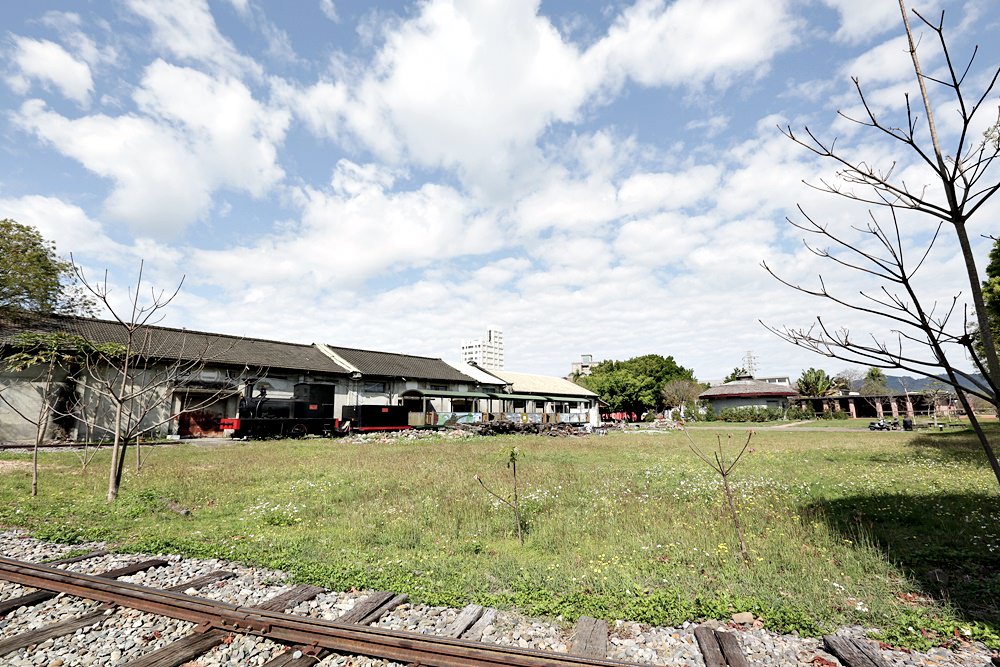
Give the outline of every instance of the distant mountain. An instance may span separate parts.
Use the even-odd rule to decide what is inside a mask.
[[[894,393],[918,392],[936,388],[951,390],[951,387],[943,380],[925,377],[897,376],[887,375],[887,385],[890,391]],[[863,383],[859,382],[854,383],[854,389],[859,389]],[[962,386],[971,386],[968,380],[963,380]],[[983,377],[979,374],[972,374],[978,381]]]

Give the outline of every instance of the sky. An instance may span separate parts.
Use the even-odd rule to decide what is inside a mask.
[[[836,166],[788,140],[778,128],[808,129],[852,158],[894,172],[936,198],[933,176],[903,147],[848,119],[865,114],[851,79],[857,76],[873,113],[892,126],[905,126],[906,93],[917,94],[897,0],[643,0],[616,2],[504,0],[429,0],[415,3],[332,0],[83,0],[0,4],[0,151],[0,216],[35,226],[94,281],[109,280],[112,304],[122,309],[143,262],[142,297],[183,284],[161,324],[245,336],[458,358],[460,344],[496,324],[504,330],[507,370],[564,376],[583,353],[598,360],[669,354],[703,381],[722,379],[752,351],[759,375],[797,375],[810,366],[837,372],[847,365],[793,347],[762,325],[806,327],[817,317],[858,334],[892,335],[886,324],[789,289],[761,267],[764,261],[787,282],[815,287],[821,274],[830,290],[848,296],[879,288],[870,277],[811,254],[787,217],[803,221],[797,207],[853,242],[870,243],[855,227],[869,222],[867,207],[808,186],[836,182]],[[945,25],[955,60],[963,67],[976,44],[980,49],[965,85],[982,92],[1000,58],[1000,8],[994,0],[908,4]],[[957,246],[946,228],[915,279],[928,301],[965,303],[969,285]],[[990,203],[969,224],[974,249],[983,270],[1000,206]],[[942,142],[953,146],[958,128],[954,101],[932,84]],[[947,73],[932,32],[916,24],[922,67],[933,77]],[[920,248],[934,233],[934,220],[903,216],[901,235],[907,248]],[[976,138],[998,118],[995,91],[973,128]]]

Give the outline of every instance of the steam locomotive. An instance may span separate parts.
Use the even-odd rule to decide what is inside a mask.
[[[232,431],[232,437],[251,439],[294,438],[309,435],[336,437],[355,432],[398,430],[409,429],[409,410],[406,406],[374,405],[343,406],[341,418],[334,415],[336,387],[328,384],[299,383],[295,385],[291,399],[274,399],[268,396],[266,388],[261,387],[255,391],[256,379],[249,379],[246,384],[245,393],[238,406],[237,418],[222,418],[220,425],[222,429]]]

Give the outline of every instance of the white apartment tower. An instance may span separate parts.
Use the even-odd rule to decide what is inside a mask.
[[[502,370],[504,366],[504,352],[503,333],[501,327],[491,326],[487,330],[486,337],[467,341],[462,344],[462,360],[467,363],[475,364],[487,369],[495,369]]]

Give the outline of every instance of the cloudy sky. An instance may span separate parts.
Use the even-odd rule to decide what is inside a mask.
[[[163,324],[257,337],[457,357],[459,344],[494,323],[505,329],[507,369],[563,375],[582,353],[621,359],[649,352],[670,355],[705,381],[723,377],[752,349],[762,374],[798,374],[804,366],[845,367],[785,344],[759,324],[807,325],[817,314],[861,332],[883,328],[785,288],[759,266],[764,260],[790,281],[814,285],[818,273],[847,295],[869,286],[857,273],[833,271],[803,247],[800,233],[785,222],[798,205],[848,236],[866,221],[867,209],[803,186],[833,176],[833,167],[783,137],[777,126],[807,127],[880,168],[894,167],[915,188],[933,181],[912,157],[836,113],[861,113],[850,76],[858,76],[874,111],[896,127],[905,124],[905,93],[915,87],[896,0],[652,0],[589,2],[521,0],[431,0],[415,3],[233,0],[2,2],[0,215],[36,226],[96,278],[108,270],[116,299],[123,299],[142,258],[150,284],[166,288],[187,277]],[[981,51],[967,81],[978,92],[1000,59],[1000,12],[994,0],[910,4],[936,18],[942,9],[957,59],[963,62],[977,43]],[[947,237],[935,247],[919,278],[927,294],[946,300],[968,289],[954,243]],[[997,206],[982,210],[970,230],[983,266],[998,214]],[[930,32],[923,28],[920,52],[926,71],[940,75],[943,61]],[[938,123],[946,141],[954,138],[957,115],[939,89],[931,89],[942,106]],[[904,239],[917,245],[934,230],[931,220],[905,220]],[[975,130],[980,132],[996,119],[996,94]]]

